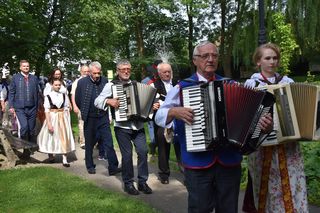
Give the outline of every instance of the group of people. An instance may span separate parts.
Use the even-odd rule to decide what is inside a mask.
[[[178,160],[184,168],[185,183],[188,193],[188,212],[238,212],[238,198],[240,187],[242,155],[238,150],[223,146],[211,151],[197,152],[188,152],[186,148],[185,124],[192,125],[194,118],[194,113],[191,108],[183,107],[181,93],[183,88],[205,82],[224,79],[216,73],[218,66],[219,52],[215,44],[207,41],[199,43],[194,49],[193,62],[197,71],[186,80],[174,81],[172,77],[172,69],[169,63],[161,61],[154,67],[157,71],[154,76],[144,82],[157,89],[157,94],[153,107],[153,132],[151,132],[158,147],[158,153],[159,181],[163,184],[169,184],[170,170],[169,166],[170,142],[174,141]],[[114,121],[115,136],[119,146],[122,158],[120,167],[114,147],[110,127],[109,108],[117,109],[120,104],[119,99],[113,97],[112,85],[132,83],[131,74],[131,63],[127,60],[119,60],[116,66],[116,76],[110,83],[101,73],[101,64],[96,61],[81,67],[81,77],[73,84],[71,92],[71,101],[74,112],[78,114],[79,124],[79,135],[85,143],[85,164],[88,174],[96,174],[93,156],[93,150],[96,143],[100,144],[108,162],[108,171],[110,176],[121,172],[125,192],[131,195],[137,195],[141,192],[149,195],[153,191],[147,183],[149,174],[148,167],[148,149],[143,120],[131,120],[123,122]],[[308,212],[306,184],[301,153],[297,142],[267,147],[261,147],[248,157],[249,161],[249,178],[243,210],[247,212]],[[48,158],[53,159],[53,154],[63,154],[63,166],[70,166],[65,155],[75,149],[70,123],[70,112],[71,106],[68,94],[63,85],[60,74],[54,73],[44,94],[44,105],[46,121],[43,126],[38,137],[39,150],[50,154]],[[36,77],[29,74],[29,63],[25,61],[20,61],[20,73],[13,76],[9,89],[9,101],[10,111],[16,115],[19,121],[20,137],[26,140],[35,140],[35,121],[38,108],[38,81]],[[280,61],[280,49],[274,44],[269,43],[258,47],[255,52],[253,58],[259,72],[254,74],[245,84],[251,87],[257,87],[271,84],[292,83],[292,79],[286,76],[282,76],[276,72]],[[269,134],[268,140],[276,140],[272,115],[268,113],[260,118],[259,125],[262,131]],[[138,156],[137,169],[137,189],[134,183],[133,152],[133,145]],[[26,149],[23,155],[30,156],[30,152]]]

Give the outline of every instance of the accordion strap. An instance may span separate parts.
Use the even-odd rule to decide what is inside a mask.
[[[278,73],[276,73],[274,74],[275,80],[275,81],[276,82],[272,83],[265,77],[267,76],[265,76],[261,73],[260,73],[263,79],[261,79],[259,80],[269,85],[276,84],[278,84],[283,78],[283,76]]]

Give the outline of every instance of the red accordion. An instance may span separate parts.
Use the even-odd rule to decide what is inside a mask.
[[[222,146],[228,146],[237,148],[244,154],[249,154],[254,151],[262,142],[266,135],[262,134],[261,130],[258,124],[261,117],[266,113],[270,112],[275,100],[271,93],[264,91],[259,91],[234,83],[229,83],[222,81],[214,81],[184,88],[183,87],[182,96],[184,107],[189,107],[193,109],[194,113],[194,121],[192,125],[185,124],[186,136],[186,143],[187,151],[194,152],[204,151],[218,148]]]

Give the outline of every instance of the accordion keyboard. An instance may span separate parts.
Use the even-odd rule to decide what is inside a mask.
[[[192,125],[185,125],[186,139],[187,150],[192,152],[193,150],[196,151],[205,151],[207,146],[206,145],[206,140],[207,138],[205,134],[206,124],[207,119],[205,114],[204,99],[204,93],[201,88],[202,87],[192,87],[194,88],[190,88],[187,90],[183,90],[183,105],[184,107],[188,107],[192,109],[194,113],[194,121]]]
[[[116,121],[126,121],[127,119],[128,104],[127,103],[127,96],[124,91],[123,89],[123,85],[113,85],[112,87],[112,91],[114,95],[113,96],[114,98],[118,98],[119,102],[120,102],[119,107],[118,109],[115,109],[115,117]]]

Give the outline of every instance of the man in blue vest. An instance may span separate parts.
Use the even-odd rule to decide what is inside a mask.
[[[29,73],[30,67],[29,62],[25,60],[20,60],[20,72],[14,75],[11,82],[9,86],[9,94],[8,99],[10,112],[16,116],[19,124],[20,124],[19,134],[20,138],[31,142],[36,143],[36,139],[35,130],[36,120],[38,105],[39,85],[37,77]],[[29,159],[31,152],[29,149],[25,149],[21,157],[25,159]]]
[[[105,148],[107,156],[108,162],[108,169],[110,177],[117,174],[117,173],[121,172],[121,168],[118,168],[118,161],[113,145],[113,141],[110,128],[109,116],[108,111],[98,109],[94,106],[94,102],[95,98],[99,95],[107,82],[107,79],[101,75],[101,65],[98,61],[93,61],[89,66],[90,71],[89,75],[79,80],[77,86],[75,93],[75,101],[81,113],[81,116],[84,122],[85,151],[85,162],[88,174],[95,174],[96,172],[95,166],[93,159],[93,149],[97,141],[101,141],[101,143]]]
[[[185,169],[185,182],[188,192],[188,213],[199,212],[212,212],[215,208],[215,212],[234,213],[238,211],[238,199],[241,175],[241,167],[242,155],[237,150],[224,147],[216,150],[200,152],[187,152],[186,147],[184,122],[190,125],[193,123],[193,111],[189,108],[182,107],[180,97],[182,88],[189,86],[198,84],[199,81],[206,82],[223,78],[215,73],[218,66],[218,59],[219,55],[217,47],[212,43],[208,41],[204,41],[196,46],[193,53],[193,62],[196,67],[196,73],[191,76],[189,81],[182,81],[168,92],[164,103],[157,112],[155,121],[158,125],[169,129],[176,120],[174,125],[176,134],[178,134],[181,152],[182,163]],[[270,115],[267,115],[260,120],[260,124],[263,131],[270,131],[272,127],[272,119]]]

